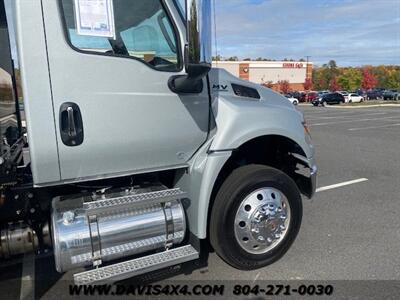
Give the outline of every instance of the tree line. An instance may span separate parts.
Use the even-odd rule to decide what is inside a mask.
[[[272,59],[263,57],[251,58],[247,58],[241,59],[237,56],[225,57],[220,56],[222,55],[216,55],[218,56],[213,56],[212,59],[214,61],[257,61],[285,61],[292,62],[296,61],[305,62],[307,61],[303,58],[297,59],[296,60],[292,58],[285,58],[281,60]]]
[[[329,90],[333,91],[340,90],[344,90],[353,91],[358,89],[369,90],[374,88],[395,89],[400,89],[400,66],[391,65],[391,66],[386,65],[374,66],[352,67],[338,67],[335,61],[331,60],[327,64],[314,68],[313,73],[313,77],[312,88],[316,90]]]

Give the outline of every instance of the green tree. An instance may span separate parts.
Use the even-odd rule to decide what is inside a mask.
[[[222,59],[221,55],[216,55],[218,56],[213,56],[212,59],[214,61],[221,61]]]
[[[337,81],[340,87],[345,90],[352,91],[353,91],[360,88],[362,83],[363,77],[361,70],[354,68],[346,68],[342,70],[341,70],[340,74],[337,79]]]
[[[390,89],[400,89],[400,68],[398,69],[397,70],[394,66],[392,69],[388,71],[388,74],[386,87]]]
[[[237,56],[233,56],[231,57],[230,57],[226,60],[229,61],[239,61],[238,57]]]
[[[316,90],[327,90],[329,86],[329,82],[327,79],[326,69],[322,67],[318,68],[315,68],[313,71],[313,85]]]

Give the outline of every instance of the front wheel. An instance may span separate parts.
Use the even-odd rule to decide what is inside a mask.
[[[300,193],[294,181],[284,173],[276,169],[259,165],[248,165],[235,170],[225,181],[217,194],[211,214],[210,227],[210,241],[216,252],[222,259],[235,268],[243,270],[253,270],[270,264],[281,258],[288,250],[294,241],[299,231],[302,218],[302,205]]]

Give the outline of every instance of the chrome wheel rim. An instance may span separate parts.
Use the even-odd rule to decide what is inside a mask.
[[[289,230],[291,215],[291,209],[287,198],[282,192],[274,188],[266,187],[257,190],[251,193],[243,200],[238,209],[235,218],[234,229],[235,233],[235,237],[239,245],[247,252],[253,254],[265,254],[278,246],[283,241]]]

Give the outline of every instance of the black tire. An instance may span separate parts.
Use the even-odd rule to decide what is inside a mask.
[[[217,254],[226,262],[235,268],[242,270],[251,270],[260,268],[276,262],[287,252],[294,241],[300,229],[302,218],[302,202],[300,193],[294,181],[284,173],[276,169],[260,165],[248,165],[234,170],[230,176],[225,180],[217,194],[211,214],[210,227],[210,241]],[[291,217],[287,233],[280,243],[274,248],[263,254],[252,254],[248,252],[241,247],[236,239],[234,229],[234,225],[236,213],[242,201],[252,192],[263,187],[270,187],[278,189],[285,195],[288,200],[291,213]]]

